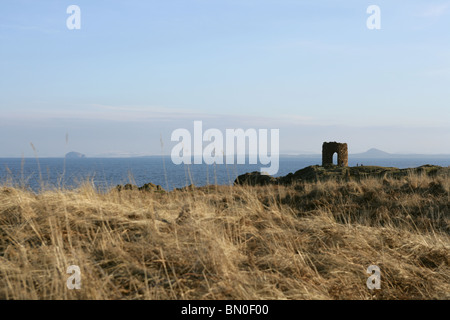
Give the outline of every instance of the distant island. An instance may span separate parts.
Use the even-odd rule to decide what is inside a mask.
[[[65,158],[76,159],[84,158],[87,157],[83,154],[78,152],[72,152],[74,151],[67,153],[65,156]]]

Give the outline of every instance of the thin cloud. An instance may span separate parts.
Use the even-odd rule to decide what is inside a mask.
[[[169,108],[161,106],[131,106],[133,105],[127,106],[115,106],[99,104],[92,104],[91,107],[107,110],[121,112],[121,111],[132,112],[138,112],[161,113],[197,113],[193,110],[181,109],[173,108]]]
[[[87,104],[85,105],[72,105],[73,108],[50,109],[37,111],[29,109],[24,112],[11,112],[3,115],[2,120],[7,121],[24,121],[48,120],[55,119],[109,121],[127,123],[137,123],[157,121],[162,122],[192,121],[199,120],[211,121],[223,124],[227,123],[245,127],[256,127],[273,128],[279,126],[301,125],[312,124],[313,118],[306,116],[290,114],[282,114],[274,116],[242,115],[219,113],[207,113],[192,109],[172,108],[157,106],[110,105],[96,104]]]
[[[50,119],[73,119],[96,120],[101,120],[121,122],[141,122],[154,120],[163,121],[167,121],[179,119],[191,119],[195,118],[204,119],[216,117],[220,117],[220,115],[202,113],[195,110],[187,109],[147,106],[113,106],[97,104],[90,104],[86,105],[80,105],[72,106],[72,108],[50,109],[36,111],[29,109],[21,112],[13,111],[3,115],[3,119],[25,120]]]
[[[24,32],[38,32],[50,34],[58,33],[61,31],[56,29],[51,28],[47,28],[39,26],[30,25],[10,24],[0,24],[0,29],[21,31]]]
[[[428,6],[425,10],[421,15],[421,16],[431,18],[437,18],[442,16],[448,12],[448,9],[450,9],[450,3],[444,3],[446,4],[432,5]]]
[[[432,77],[439,76],[450,76],[450,67],[448,68],[430,69],[423,73],[423,75]]]
[[[215,117],[215,115],[205,114],[193,109],[170,108],[159,106],[115,106],[96,104],[92,104],[94,111],[87,116],[93,116],[108,120],[127,121],[145,121],[154,119],[158,119],[160,121],[164,121],[174,119],[189,119],[197,117],[204,118],[208,118]]]

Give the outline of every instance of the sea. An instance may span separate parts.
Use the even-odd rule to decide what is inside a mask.
[[[0,158],[0,185],[22,187],[27,188],[35,192],[51,189],[74,189],[86,183],[93,185],[99,191],[107,191],[117,185],[130,183],[139,186],[150,182],[157,185],[161,185],[166,191],[191,185],[201,186],[210,185],[232,185],[237,176],[248,172],[259,171],[267,165],[257,164],[230,164],[207,165],[205,164],[175,165],[169,156],[152,156],[154,157],[130,158],[81,158],[77,159],[63,158]],[[445,167],[450,166],[450,159],[444,158],[362,158],[353,158],[349,157],[349,166],[364,165],[372,165],[402,168],[412,168],[427,164],[437,165]],[[321,156],[279,156],[279,170],[275,177],[287,175],[308,166],[321,164]]]

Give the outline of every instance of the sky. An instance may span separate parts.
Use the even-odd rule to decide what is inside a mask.
[[[193,121],[203,121],[203,128],[280,129],[280,153],[320,153],[323,141],[348,142],[350,154],[376,148],[393,153],[450,154],[450,1],[400,0],[396,1],[266,0],[95,0],[40,0],[2,0],[0,4],[0,157],[35,156],[31,143],[40,157],[62,156],[68,151],[78,151],[89,156],[169,154],[174,142],[170,141],[171,132],[180,127],[193,131]],[[81,11],[81,29],[70,30],[65,23],[70,15],[66,11],[69,5],[78,5]],[[371,5],[378,5],[381,11],[381,29],[368,29],[366,22],[370,15],[366,10]]]

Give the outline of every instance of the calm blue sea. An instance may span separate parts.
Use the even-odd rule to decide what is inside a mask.
[[[237,176],[246,172],[259,171],[262,165],[208,165],[204,164],[198,165],[174,165],[169,157],[156,156],[144,158],[89,158],[79,159],[45,158],[38,159],[30,158],[0,158],[0,185],[10,184],[17,185],[24,185],[38,192],[42,187],[49,188],[55,188],[59,187],[72,188],[77,187],[80,183],[89,179],[101,190],[106,190],[119,184],[133,183],[139,186],[149,182],[160,185],[167,190],[186,186],[192,184],[200,186],[211,184],[217,184],[221,185],[232,184]],[[376,159],[365,159],[349,158],[349,167],[357,164],[374,165],[403,168],[416,167],[426,164],[445,166],[450,166],[450,159],[432,159],[422,158],[408,159],[404,158]],[[277,176],[282,176],[310,165],[321,164],[321,157],[288,157],[280,157],[280,168]]]

